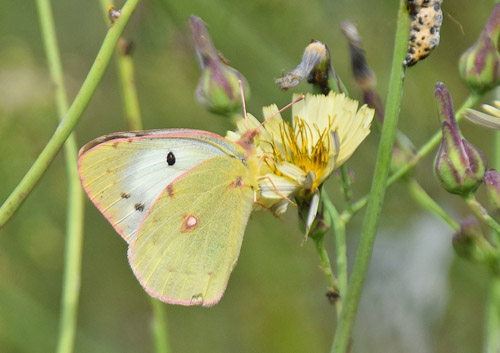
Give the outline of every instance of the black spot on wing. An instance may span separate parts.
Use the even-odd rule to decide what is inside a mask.
[[[174,165],[176,161],[175,155],[171,152],[170,151],[167,155],[166,160],[167,164],[170,166]]]

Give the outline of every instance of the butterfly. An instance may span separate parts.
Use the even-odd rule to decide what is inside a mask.
[[[411,18],[410,33],[408,44],[407,55],[404,61],[404,65],[408,67],[414,65],[419,61],[427,57],[434,48],[438,46],[440,39],[440,29],[442,22],[442,13],[441,6],[442,0],[407,0],[407,2]]]
[[[94,204],[128,244],[128,259],[135,275],[146,291],[152,296],[162,301],[173,304],[210,306],[217,303],[223,295],[231,273],[237,262],[246,225],[252,210],[257,190],[258,160],[254,152],[253,140],[257,133],[254,129],[244,134],[238,142],[232,142],[216,134],[204,131],[187,129],[167,129],[161,130],[115,133],[100,137],[85,145],[79,152],[78,168],[83,187]]]

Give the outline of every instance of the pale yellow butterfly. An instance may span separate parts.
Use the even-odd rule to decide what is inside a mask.
[[[174,304],[211,306],[219,301],[224,291],[239,254],[245,228],[253,206],[254,196],[258,189],[256,178],[257,168],[257,159],[254,154],[253,139],[256,132],[250,131],[235,143],[215,134],[203,131],[183,129],[168,129],[137,132],[116,133],[101,137],[89,143],[82,148],[79,155],[79,171],[84,188],[92,201],[129,245],[128,257],[131,267],[144,289],[152,296],[165,302]]]

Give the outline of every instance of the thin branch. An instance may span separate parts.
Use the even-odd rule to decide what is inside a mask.
[[[68,182],[68,198],[64,268],[63,287],[62,291],[57,352],[61,353],[73,351],[76,333],[81,273],[81,267],[83,236],[84,203],[83,192],[77,170],[77,156],[78,150],[75,136],[73,132],[64,144],[64,150],[65,164]],[[51,78],[55,88],[55,98],[59,121],[62,120],[68,108],[67,96],[64,83],[64,76],[58,46],[51,6],[49,0],[36,0],[42,36]]]
[[[137,5],[140,0],[127,0],[121,11],[121,15],[114,23],[109,30],[107,34],[92,66],[81,88],[67,112],[51,138],[22,180],[0,208],[0,228],[2,228],[12,216],[30,193],[47,169],[55,157],[65,141],[73,130],[88,104],[94,93],[108,65],[118,41],[126,25]]]
[[[402,63],[406,55],[407,43],[409,31],[409,17],[406,0],[400,0],[395,42],[387,103],[386,116],[382,127],[381,138],[377,156],[373,181],[359,245],[349,283],[347,295],[331,349],[331,353],[346,353],[355,319],[361,294],[372,252],[379,218],[385,194],[391,159],[391,154],[394,144],[396,134],[403,88],[404,70]]]

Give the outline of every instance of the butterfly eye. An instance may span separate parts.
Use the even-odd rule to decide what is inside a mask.
[[[171,152],[169,152],[166,158],[167,164],[170,166],[174,165],[176,161],[176,159],[173,153]]]

